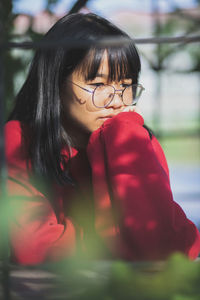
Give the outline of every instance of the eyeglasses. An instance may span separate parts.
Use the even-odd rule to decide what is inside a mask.
[[[130,84],[126,85],[123,89],[117,90],[114,86],[105,84],[99,85],[97,85],[93,91],[87,89],[82,87],[74,82],[70,81],[73,84],[77,86],[83,90],[88,92],[92,94],[92,101],[95,107],[100,108],[104,108],[108,106],[112,101],[116,93],[117,92],[121,92],[120,96],[124,104],[124,105],[129,106],[136,105],[142,93],[145,88],[140,84]]]

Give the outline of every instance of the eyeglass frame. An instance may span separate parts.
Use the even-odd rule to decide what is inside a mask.
[[[140,96],[136,98],[134,99],[133,99],[133,103],[129,105],[125,104],[123,98],[123,94],[126,89],[131,86],[136,86],[141,88],[141,92],[140,94],[141,96],[142,91],[146,89],[141,85],[143,84],[130,84],[130,86],[128,86],[123,89],[118,90],[112,85],[105,84],[107,85],[105,86],[111,86],[114,90],[113,98],[104,106],[97,106],[94,101],[94,96],[95,90],[100,86],[96,86],[93,91],[87,89],[77,84],[72,81],[68,81],[82,89],[83,90],[88,91],[86,92],[92,93],[92,101],[94,106],[98,108],[103,108],[108,107],[113,100],[116,93],[117,92],[122,92],[121,94],[121,98],[124,105],[127,106],[132,106],[137,104],[135,103],[134,102],[134,101],[140,97]]]

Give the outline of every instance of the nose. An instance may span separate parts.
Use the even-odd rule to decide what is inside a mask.
[[[123,96],[122,97],[122,92],[121,90],[117,90],[115,93],[115,94],[111,102],[107,107],[111,107],[116,108],[114,109],[121,108],[123,106],[124,106],[122,98]]]

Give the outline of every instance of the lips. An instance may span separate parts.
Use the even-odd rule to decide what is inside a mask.
[[[106,117],[101,117],[99,118],[102,122],[106,122],[104,121],[111,119],[113,117],[109,116],[104,116]]]
[[[114,113],[110,113],[110,114],[99,117],[99,119],[104,121],[112,118],[116,116],[123,111],[121,110],[119,111],[118,111]]]
[[[116,115],[107,115],[105,116],[99,118],[101,119],[108,119],[114,117]]]

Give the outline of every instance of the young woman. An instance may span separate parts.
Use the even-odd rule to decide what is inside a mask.
[[[129,260],[146,260],[165,259],[175,251],[180,251],[193,259],[198,256],[200,249],[200,242],[198,230],[192,222],[188,220],[180,206],[174,202],[170,186],[168,166],[162,150],[156,138],[144,125],[143,119],[135,105],[144,87],[138,82],[140,70],[140,60],[132,39],[126,34],[106,20],[93,14],[72,14],[59,20],[43,38],[43,43],[54,47],[36,51],[28,76],[17,97],[15,107],[5,127],[6,145],[6,154],[9,174],[8,189],[15,212],[10,220],[11,256],[13,261],[23,264],[34,264],[71,257],[80,251],[91,254],[90,249],[94,250],[95,258],[117,258]],[[126,40],[123,44],[100,44],[99,42],[111,37]],[[69,43],[72,38],[78,44],[74,46]]]

